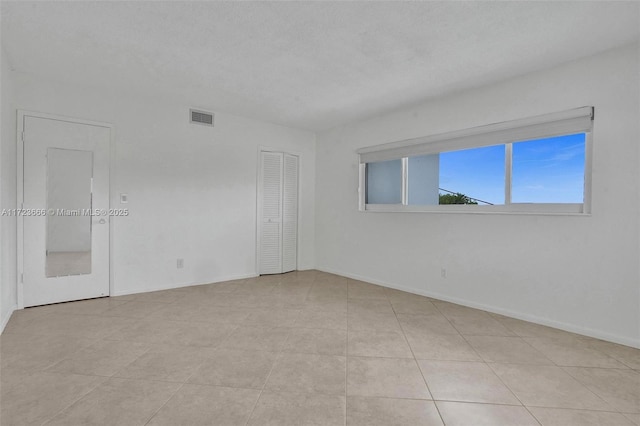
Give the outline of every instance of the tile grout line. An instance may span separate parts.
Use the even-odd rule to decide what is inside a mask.
[[[147,420],[144,424],[144,426],[148,425],[151,421],[158,413],[161,409],[165,407],[172,398],[185,386],[186,382],[185,380],[169,397]]]
[[[548,357],[528,342],[525,337],[518,335],[522,341],[523,341],[529,346],[540,353],[552,363],[554,367],[560,368],[563,372],[569,376],[578,383],[584,387],[591,393],[604,402],[607,406],[611,406],[605,399],[592,390],[586,385],[580,381],[568,372],[565,370],[565,366],[562,366],[552,359]],[[539,422],[537,418],[529,409],[525,404],[523,404],[529,413]],[[511,330],[508,326],[503,324],[505,327],[516,334],[518,334],[513,330]],[[556,408],[569,410],[570,408],[553,407]],[[572,367],[575,368],[586,368],[584,367]],[[505,384],[510,391],[511,388]],[[545,408],[552,408],[550,407],[542,407]],[[498,376],[501,380],[503,379]],[[593,411],[598,411],[597,409]],[[489,367],[491,368],[488,362]],[[610,357],[614,359],[616,358]]]
[[[245,422],[245,426],[248,425],[251,420],[259,402],[261,397],[265,390],[269,379],[276,365],[280,359],[283,354],[283,349],[284,345],[288,339],[291,332],[289,330],[289,333],[278,353],[261,388],[255,403]]]
[[[446,424],[438,406],[435,400],[432,392],[427,382],[425,375],[421,369],[412,347],[409,342],[401,322],[398,317],[398,312],[397,314],[396,309],[386,293],[385,293],[393,311],[395,317],[405,341],[411,352],[413,357],[413,360],[423,380],[428,391],[434,406],[438,414],[443,425]]]
[[[559,366],[560,369],[578,383],[584,387],[598,398],[604,402],[607,406],[613,408],[610,403],[597,393],[593,390],[592,391],[591,387],[584,383],[565,369],[570,368],[590,368],[588,367],[563,366]],[[619,412],[622,414],[622,412],[618,411]],[[598,367],[594,367],[592,368],[596,368]],[[622,370],[625,371],[627,370]]]
[[[591,350],[601,355],[605,358],[608,358],[622,365],[624,367],[603,367],[573,366],[569,367],[588,368],[594,368],[611,369],[626,370],[633,369],[623,362],[608,354],[602,351],[595,348],[587,347],[582,347],[579,349],[586,349]],[[544,340],[549,340],[554,341],[557,339],[550,337],[540,337],[524,336],[520,338],[531,347],[542,354],[557,366],[560,367],[567,367],[558,363],[547,356],[529,342],[529,340],[533,339]],[[561,343],[558,344],[562,345]]]
[[[521,400],[515,393],[502,379],[499,375],[497,375],[493,369],[480,354],[476,349],[458,329],[440,309],[435,303],[436,310],[449,322],[449,323],[459,334],[466,343],[482,362],[514,397],[536,422],[541,425],[540,421],[535,417]],[[509,329],[505,326],[509,331],[514,332]]]
[[[109,378],[102,377],[104,380],[98,383],[93,387],[86,392],[81,395],[72,402],[56,412],[53,415],[42,422],[41,425],[45,425],[67,409],[74,405],[89,394],[106,382]],[[92,376],[95,377],[101,377],[99,376]]]
[[[44,367],[35,370],[35,373],[43,374],[54,374],[64,376],[73,375],[77,375],[89,377],[94,377],[103,379],[84,393],[70,403],[54,413],[54,414],[43,421],[42,426],[48,422],[49,422],[59,414],[83,398],[105,382],[110,379],[111,376],[101,376],[93,374],[64,373],[52,371],[46,371],[50,368],[69,358],[72,354],[68,356],[63,358],[57,362],[51,363]],[[101,340],[99,339],[94,339],[89,344],[79,347],[73,354],[74,354],[95,344]],[[22,371],[22,369],[18,369],[16,370]],[[5,368],[11,368],[10,366]]]
[[[175,391],[149,418],[145,424],[148,424],[167,403],[181,390],[196,373],[199,367],[204,361],[197,365],[186,380],[181,382],[168,382],[164,380],[149,380],[141,378],[117,378],[116,374],[130,365],[136,362],[139,358],[152,351],[153,346],[158,343],[152,343],[142,354],[138,355],[135,359],[124,366],[109,376],[98,375],[94,374],[86,374],[68,373],[67,376],[72,375],[78,375],[102,378],[97,385],[92,387],[68,405],[56,412],[52,417],[45,420],[45,424],[49,422],[61,413],[77,403],[91,393],[112,379],[137,380],[151,382],[174,383],[181,383]],[[611,405],[602,397],[589,386],[567,371],[572,368],[601,370],[600,369],[619,371],[629,371],[639,373],[639,370],[631,368],[626,363],[598,348],[593,348],[585,346],[596,353],[619,362],[622,367],[609,368],[594,366],[596,367],[566,366],[560,365],[556,362],[550,359],[550,367],[560,368],[563,373],[585,388],[592,394],[596,396],[598,400],[602,400],[609,410],[597,410],[578,408],[555,407],[556,409],[615,413],[621,415],[625,418],[629,418],[630,414],[619,410],[613,410]],[[512,364],[521,365],[547,366],[543,364],[533,363],[501,362],[491,363],[485,360],[474,346],[470,344],[469,339],[476,336],[472,334],[468,335],[462,334],[452,323],[447,316],[442,313],[441,308],[434,304],[437,312],[444,316],[447,321],[464,341],[478,356],[479,360],[470,362],[480,362],[488,367],[506,388],[513,394],[516,399],[539,424],[541,422],[537,418],[505,382],[501,377],[496,374],[494,367],[501,364],[508,365]],[[250,423],[261,397],[267,389],[267,384],[278,361],[287,353],[286,348],[286,344],[291,337],[292,332],[299,327],[286,327],[288,330],[284,345],[279,351],[276,351],[277,355],[259,392],[255,403],[250,413],[246,423]],[[347,288],[346,301],[346,345],[345,349],[346,359],[344,374],[345,378],[345,394],[344,423],[346,426],[348,410],[346,402],[347,398],[348,373],[349,349],[349,314],[351,310],[349,306],[349,281],[340,283]],[[99,314],[94,315],[75,312],[45,313],[44,316],[51,315],[55,317],[79,317],[81,316],[89,318],[121,318],[141,320],[153,320],[154,315],[157,315],[163,308],[161,307],[140,318],[116,315],[114,316]],[[399,314],[391,301],[389,294],[385,291],[385,298],[391,305],[392,310],[405,340],[412,354],[414,361],[417,365],[430,396],[442,421],[444,421],[439,409],[437,402],[434,398],[428,384],[425,376],[418,363],[418,360],[409,342],[404,329],[398,318]],[[298,296],[291,301],[283,300],[284,304],[278,303],[275,309],[296,309],[301,312],[309,307],[306,303],[308,298],[316,284],[316,276],[311,280],[311,285],[306,288],[304,301],[301,307],[296,301]],[[122,306],[128,303],[135,304],[130,302],[152,303],[157,304],[161,303],[167,306],[175,306],[179,304],[177,300],[166,302],[155,302],[152,300],[137,300],[123,300]],[[100,339],[92,339],[92,343],[85,346],[89,348],[101,341],[112,342],[115,340],[109,338],[121,330],[131,326],[128,324]],[[546,355],[538,350],[522,336],[500,321],[495,319],[508,330],[514,333],[515,337],[525,342],[527,346],[540,353],[547,359]],[[37,369],[36,372],[43,373],[49,373],[48,369],[67,359],[72,359],[70,354],[61,359],[44,368]],[[275,294],[275,289],[284,290],[276,284],[268,284],[271,290],[270,294],[276,295],[276,302],[280,296],[284,297],[286,294]],[[235,308],[252,310],[259,309],[268,309],[263,306],[234,306]],[[242,326],[235,322],[230,324],[233,328],[221,341],[226,340],[231,333]],[[473,404],[499,405],[512,406],[518,405],[475,402],[469,402]],[[216,352],[220,350],[220,344],[216,344],[214,351]],[[477,337],[488,337],[492,336],[491,334],[483,335],[482,334]],[[75,353],[82,352],[83,348],[77,348]],[[251,294],[247,293],[241,297],[251,297]],[[371,356],[374,358],[390,358],[388,357]],[[189,320],[185,322],[193,323],[195,321]],[[59,373],[51,372],[60,375],[64,375],[64,373]],[[466,401],[459,401],[451,400],[455,402],[468,402]],[[82,337],[76,337],[77,339],[85,339]],[[71,338],[76,336],[71,335],[67,335]],[[353,300],[361,300],[359,297]],[[307,280],[301,281],[306,284]],[[182,345],[187,347],[193,345]],[[414,399],[412,398],[401,398],[404,399]],[[535,404],[530,407],[537,407]],[[365,296],[364,300],[369,300]],[[307,329],[307,327],[302,327],[302,329]],[[316,330],[319,328],[309,328]],[[11,330],[6,334],[11,334]],[[419,398],[415,400],[425,400]],[[325,312],[331,312],[331,309]],[[483,311],[478,309],[473,309],[479,311]],[[370,294],[365,292],[364,295]],[[248,287],[247,290],[252,290]],[[208,324],[208,321],[203,322]],[[361,290],[357,288],[354,290]],[[340,300],[345,299],[341,297]],[[388,397],[392,399],[397,398]],[[126,340],[121,341],[126,342]]]

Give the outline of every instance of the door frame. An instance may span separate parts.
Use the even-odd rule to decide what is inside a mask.
[[[16,131],[17,147],[17,200],[16,207],[19,209],[23,208],[24,198],[24,144],[25,118],[29,117],[52,120],[108,128],[109,132],[109,192],[108,197],[110,210],[112,204],[114,173],[115,143],[114,126],[110,123],[77,118],[53,114],[36,112],[27,110],[17,109],[17,127]],[[17,214],[17,226],[16,269],[17,273],[16,280],[17,309],[24,309],[24,284],[23,280],[24,270],[24,217]],[[114,271],[113,258],[113,251],[114,223],[109,215],[109,250],[109,295],[114,294],[113,283]]]
[[[297,151],[260,145],[258,148],[257,156],[256,199],[256,252],[255,275],[260,277],[261,244],[262,218],[260,214],[262,210],[262,198],[263,194],[261,182],[262,170],[262,165],[261,156],[262,152],[270,152],[288,154],[298,157],[298,181],[297,208],[296,263],[296,271],[298,270],[300,255],[300,239],[301,235],[300,231],[301,215],[301,193],[302,183],[301,174],[303,153]]]

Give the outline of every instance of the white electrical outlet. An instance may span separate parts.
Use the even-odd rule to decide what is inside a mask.
[[[184,259],[180,258],[178,258],[177,261],[177,267],[178,269],[182,269],[184,266]]]
[[[447,272],[446,268],[441,268],[441,278],[447,278]]]

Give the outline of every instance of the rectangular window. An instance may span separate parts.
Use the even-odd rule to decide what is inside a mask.
[[[590,169],[589,164],[590,140],[593,118],[593,107],[584,107],[574,110],[511,122],[495,124],[453,133],[399,142],[359,150],[361,167],[361,210],[382,211],[440,211],[542,213],[589,213]]]

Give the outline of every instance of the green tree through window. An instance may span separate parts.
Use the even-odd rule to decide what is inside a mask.
[[[464,204],[477,205],[478,202],[465,195],[461,193],[448,194],[444,194],[440,193],[439,196],[439,205]]]

